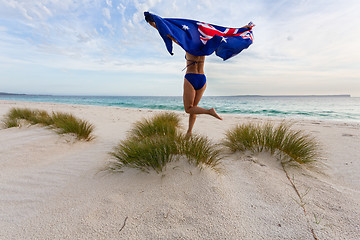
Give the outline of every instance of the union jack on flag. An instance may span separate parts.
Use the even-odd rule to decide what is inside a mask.
[[[208,40],[212,39],[215,35],[225,37],[241,36],[244,39],[249,38],[253,40],[252,32],[249,30],[242,32],[239,33],[239,28],[226,28],[223,32],[215,28],[213,25],[201,22],[198,22],[198,30],[200,34],[200,38],[204,45],[206,44]]]
[[[146,21],[154,21],[160,34],[164,41],[168,51],[172,55],[172,40],[168,37],[170,36],[188,53],[199,56],[210,55],[214,52],[224,60],[226,60],[238,54],[244,49],[248,48],[253,42],[253,36],[252,29],[255,25],[251,22],[248,24],[250,28],[229,28],[192,20],[186,19],[162,18],[154,14],[147,12],[144,13]]]

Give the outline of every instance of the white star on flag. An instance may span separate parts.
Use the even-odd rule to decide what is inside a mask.
[[[186,25],[182,25],[182,29],[184,30],[188,30],[190,28]]]
[[[221,42],[225,41],[223,42],[227,43],[226,39],[227,40],[225,37],[224,37],[223,36]]]

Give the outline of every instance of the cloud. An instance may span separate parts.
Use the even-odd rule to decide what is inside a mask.
[[[319,87],[314,81],[325,83],[328,78],[335,83],[337,78],[340,86],[343,81],[352,82],[354,78],[360,78],[358,66],[360,62],[359,45],[360,33],[358,13],[360,12],[360,1],[349,0],[344,3],[336,0],[300,1],[276,1],[271,2],[263,0],[245,1],[230,0],[226,2],[211,0],[200,0],[196,2],[188,0],[163,1],[159,0],[78,0],[28,1],[0,0],[0,47],[2,64],[13,63],[15,69],[17,63],[42,66],[53,69],[59,68],[63,69],[89,71],[106,71],[142,73],[150,73],[153,78],[148,81],[157,81],[156,76],[173,74],[177,77],[184,64],[183,51],[178,46],[174,46],[175,56],[171,57],[166,50],[159,34],[144,21],[143,12],[148,10],[164,17],[174,17],[195,19],[220,25],[238,27],[252,21],[257,25],[254,29],[255,40],[253,45],[238,56],[224,63],[214,56],[207,57],[206,71],[214,80],[213,85],[222,90],[221,82],[226,81],[236,91],[240,91],[241,87],[238,83],[238,79],[247,86],[253,86],[253,82],[261,82],[258,88],[264,89],[273,82],[282,82],[290,87],[292,82],[295,89],[302,82]],[[360,94],[360,86],[355,84],[352,89]],[[245,84],[243,79],[250,79]]]
[[[110,0],[106,0],[106,4],[110,7],[112,7],[112,1]]]
[[[103,8],[103,12],[102,10],[103,15],[108,19],[106,20],[111,20],[111,18],[110,9],[106,8]]]
[[[121,3],[119,3],[118,7],[117,5],[117,9],[122,17],[123,16],[124,16],[126,10],[126,6],[125,6]]]

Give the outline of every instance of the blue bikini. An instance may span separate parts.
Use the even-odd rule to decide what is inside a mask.
[[[202,89],[206,82],[206,76],[204,74],[188,73],[185,75],[185,79],[187,79],[194,88],[196,90]]]
[[[206,83],[206,76],[203,74],[192,73],[188,73],[185,75],[185,79],[187,79],[194,88],[195,90],[199,90],[199,89],[203,88],[203,87]],[[188,60],[185,54],[185,59],[192,62],[193,63],[188,64],[183,70],[184,70],[190,66],[194,64],[201,63],[205,61],[200,61]]]

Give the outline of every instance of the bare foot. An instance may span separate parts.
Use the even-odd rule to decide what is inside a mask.
[[[192,134],[192,132],[187,132],[185,136],[185,139],[187,139],[191,138]]]
[[[216,118],[220,119],[218,120],[223,120],[216,112],[214,108],[209,109],[210,113],[209,114]]]

